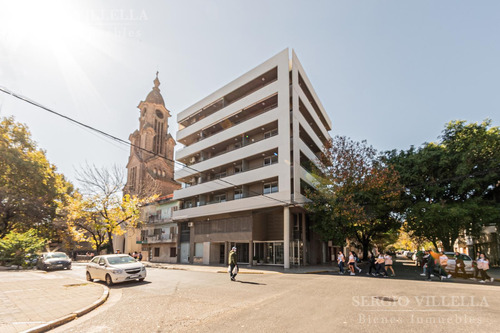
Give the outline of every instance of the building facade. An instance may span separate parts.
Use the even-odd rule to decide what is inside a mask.
[[[330,138],[331,122],[295,53],[286,49],[177,115],[178,124],[177,141],[185,146],[176,153],[176,160],[186,165],[175,172],[175,180],[183,184],[182,189],[174,191],[174,199],[181,202],[180,208],[172,214],[175,221],[179,222],[180,239],[180,262],[211,264],[227,263],[227,253],[232,246],[237,246],[238,262],[252,264],[253,260],[263,264],[284,266],[323,263],[326,256],[326,246],[311,230],[309,220],[303,206],[306,201],[305,189],[313,185],[309,165],[316,163],[325,141]]]
[[[179,201],[172,200],[173,194],[160,198],[156,201],[141,208],[141,236],[139,241],[142,245],[142,252],[150,262],[177,263],[178,254],[177,246],[179,237],[177,223],[172,220],[172,213],[177,210],[179,206]]]

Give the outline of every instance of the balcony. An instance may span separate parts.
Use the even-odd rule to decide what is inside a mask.
[[[161,218],[154,215],[150,215],[148,218],[144,219],[144,224],[154,224],[169,223],[173,222],[171,216],[169,217],[165,217]]]
[[[169,233],[171,234],[154,235],[150,236],[142,237],[140,243],[143,244],[148,244],[169,243],[173,243],[177,241],[177,233]]]

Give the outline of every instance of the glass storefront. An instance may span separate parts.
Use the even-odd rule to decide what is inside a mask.
[[[254,242],[253,247],[254,245],[254,256],[259,264],[280,265],[284,264],[284,242]]]

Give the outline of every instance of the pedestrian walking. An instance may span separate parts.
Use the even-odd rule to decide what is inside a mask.
[[[440,268],[442,271],[440,272],[441,276],[446,275],[446,270],[448,262],[448,258],[446,254],[442,251],[440,256],[439,257],[439,262]]]
[[[390,252],[386,252],[386,254],[384,257],[384,262],[386,271],[387,273],[390,269],[392,272],[392,276],[395,276],[395,273],[393,267],[393,263],[392,256],[388,253]]]
[[[338,266],[340,271],[339,274],[344,274],[344,256],[342,251],[339,251],[338,254],[337,258]]]
[[[237,274],[237,258],[236,253],[237,249],[236,247],[232,247],[231,251],[229,253],[229,264],[230,270],[229,272],[231,281],[235,281],[235,278]]]
[[[463,258],[463,257],[459,252],[455,252],[455,257],[454,255],[455,263],[455,268],[454,273],[455,277],[458,277],[459,276],[459,272],[457,271],[462,270],[463,275],[462,273],[461,277],[466,279],[467,275],[465,269],[465,264]]]
[[[430,254],[428,250],[425,250],[425,251],[422,257],[422,261],[423,273],[419,275],[424,276],[426,276],[426,272],[428,268],[428,263],[427,265],[430,255]]]
[[[480,283],[490,282],[494,282],[494,278],[492,278],[487,274],[487,270],[489,270],[489,261],[487,257],[483,254],[480,255],[480,259],[478,262],[478,267],[481,278]]]
[[[370,251],[369,260],[369,273],[368,271],[367,275],[371,275],[375,276],[376,264],[375,265],[376,260],[375,256],[372,251]]]
[[[431,281],[431,277],[435,276],[433,274],[433,273],[435,266],[435,258],[431,255],[431,251],[425,251],[429,254],[427,262],[426,275],[427,273],[427,281]]]
[[[451,274],[447,274],[445,268],[447,264],[447,256],[446,256],[443,251],[441,256],[439,253],[435,253],[431,251],[430,252],[432,259],[433,257],[434,263],[434,272],[439,276],[441,281],[443,281],[447,278],[451,278]],[[440,264],[444,263],[444,267]]]
[[[385,277],[388,277],[387,271],[385,269],[385,261],[384,257],[380,252],[375,262],[376,268],[376,275],[380,275],[382,271],[382,275]]]
[[[355,275],[355,268],[354,270],[355,261],[354,252],[350,250],[348,263],[349,265],[350,275]]]
[[[478,261],[481,259],[481,254],[478,250],[472,264],[474,269],[474,276],[470,279],[476,281],[479,275]]]
[[[360,260],[357,254],[353,252],[355,259],[354,264],[354,268],[359,272],[357,273],[361,273],[362,272],[362,268],[361,270],[357,265],[358,262],[359,264]]]
[[[142,261],[143,257],[142,253],[140,251],[138,254],[138,260],[141,261]]]

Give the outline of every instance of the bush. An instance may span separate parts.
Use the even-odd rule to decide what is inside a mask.
[[[12,231],[6,235],[3,239],[0,240],[0,262],[3,264],[23,266],[23,267],[30,266],[32,262],[33,255],[43,249],[48,241],[41,237],[37,236],[36,231],[37,230],[31,229],[29,231],[22,233]]]

